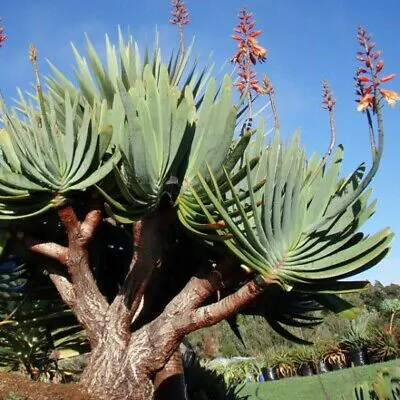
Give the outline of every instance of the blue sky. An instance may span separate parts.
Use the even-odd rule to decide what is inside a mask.
[[[267,61],[258,71],[268,73],[275,87],[283,135],[289,135],[300,127],[304,144],[309,154],[314,150],[324,152],[329,140],[328,116],[321,107],[321,81],[328,78],[337,100],[336,115],[338,142],[345,146],[345,174],[370,157],[366,122],[364,116],[355,110],[353,78],[356,66],[355,53],[358,49],[355,37],[358,24],[366,25],[383,53],[385,72],[400,74],[399,26],[400,4],[398,0],[363,1],[355,0],[251,0],[243,1],[188,0],[186,4],[191,14],[191,22],[186,31],[186,38],[196,35],[196,52],[206,60],[212,50],[213,58],[219,66],[233,55],[236,43],[230,38],[238,10],[244,6],[254,13],[258,28],[264,30],[259,42],[270,51]],[[0,51],[0,88],[8,103],[15,95],[17,86],[27,90],[32,82],[32,71],[27,57],[29,43],[35,43],[38,47],[41,72],[47,74],[45,59],[49,59],[65,73],[70,74],[74,63],[70,45],[71,41],[83,51],[84,32],[88,33],[93,43],[100,53],[104,47],[105,32],[115,41],[118,24],[126,32],[130,29],[137,41],[150,44],[157,24],[165,57],[177,43],[177,31],[169,22],[170,2],[166,0],[130,1],[80,0],[54,1],[1,0],[0,12],[8,39]],[[379,199],[377,212],[367,224],[365,230],[370,233],[389,225],[395,232],[400,233],[400,211],[395,207],[400,198],[400,179],[395,172],[400,170],[400,103],[394,110],[384,107],[386,139],[385,150],[380,170],[373,183],[374,195]],[[395,239],[391,253],[381,264],[362,276],[371,280],[400,283],[400,241]],[[400,76],[386,87],[400,91]]]

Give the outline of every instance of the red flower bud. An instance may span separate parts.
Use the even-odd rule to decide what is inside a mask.
[[[395,76],[395,74],[391,74],[386,76],[382,78],[381,77],[381,82],[386,82],[392,80]]]
[[[231,35],[231,37],[235,40],[239,41],[243,40],[242,37],[241,37],[237,35]]]
[[[376,72],[379,73],[382,69],[384,64],[383,60],[380,60],[378,64],[376,66]]]
[[[258,36],[262,33],[262,30],[257,30],[259,31],[254,31],[250,33],[250,37],[254,38]]]

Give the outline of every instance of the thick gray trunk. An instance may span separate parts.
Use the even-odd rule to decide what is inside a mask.
[[[154,397],[154,387],[149,370],[148,359],[143,355],[149,352],[149,344],[143,335],[137,342],[137,346],[131,346],[115,332],[103,336],[100,342],[92,352],[89,363],[82,376],[82,385],[88,393],[96,396],[101,400],[152,400]]]

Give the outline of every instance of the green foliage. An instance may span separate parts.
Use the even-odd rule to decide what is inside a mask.
[[[246,358],[243,359],[239,358],[238,359],[234,359],[219,361],[218,359],[211,361],[206,365],[207,369],[208,369],[223,377],[224,380],[228,386],[233,385],[237,385],[245,383],[248,380],[253,381],[257,381],[257,377],[260,372],[259,362],[255,359],[251,358],[250,359]]]
[[[349,349],[359,349],[364,348],[371,342],[371,338],[372,334],[370,325],[371,319],[371,315],[365,314],[358,317],[357,319],[350,321],[350,329],[344,334],[342,338],[342,342],[345,347]]]
[[[91,107],[78,96],[72,102],[66,90],[64,99],[65,111],[62,120],[55,112],[56,99],[47,95],[47,102],[43,102],[42,93],[38,90],[40,112],[21,97],[21,107],[26,118],[22,119],[15,110],[10,113],[2,103],[0,113],[2,114],[6,129],[1,132],[4,139],[0,145],[3,156],[3,162],[0,171],[0,202],[1,208],[0,219],[10,220],[30,217],[45,213],[53,207],[61,207],[76,190],[84,190],[103,179],[112,169],[113,164],[118,161],[120,156],[118,151],[106,159],[99,153],[109,146],[103,144],[105,136],[108,143],[111,137],[113,127],[102,125],[104,109],[101,105]],[[83,115],[77,111],[80,106],[84,109]]]
[[[400,355],[400,344],[396,336],[395,332],[384,330],[378,328],[374,333],[370,347],[370,351],[374,357],[378,361],[383,361],[395,358]]]
[[[393,299],[386,299],[381,302],[380,307],[383,311],[390,312],[388,313],[400,312],[400,298],[395,298]]]
[[[238,392],[242,387],[242,385],[237,386],[233,383],[229,382],[228,384],[218,372],[209,369],[196,358],[194,362],[187,366],[185,366],[185,379],[187,392],[189,400],[244,400],[248,399],[248,396],[238,394]]]
[[[295,375],[296,371],[296,360],[295,355],[288,346],[279,346],[274,348],[271,356],[271,362],[277,373],[279,377],[289,377]]]
[[[27,397],[20,394],[16,392],[8,392],[10,393],[6,394],[5,400],[23,400],[27,399]]]
[[[368,204],[369,191],[359,195],[353,207],[344,207],[355,193],[364,171],[361,167],[347,179],[339,179],[339,168],[343,158],[343,150],[339,147],[330,167],[320,169],[316,160],[307,163],[297,134],[289,144],[284,144],[277,134],[268,147],[260,150],[262,155],[256,168],[252,169],[247,155],[245,179],[231,181],[232,172],[224,171],[224,179],[227,183],[226,189],[218,183],[218,178],[211,168],[208,173],[209,180],[199,173],[202,188],[193,192],[192,216],[186,222],[199,230],[200,217],[206,222],[213,224],[222,219],[228,227],[220,233],[233,236],[223,242],[248,267],[260,273],[269,281],[277,281],[289,288],[293,287],[306,292],[313,292],[313,285],[318,286],[318,292],[330,293],[350,291],[363,288],[363,284],[342,282],[342,286],[337,286],[336,280],[349,276],[374,264],[386,253],[385,248],[391,240],[391,233],[385,230],[374,236],[365,238],[356,231],[373,213],[376,203]],[[262,190],[256,190],[258,174],[262,172],[268,178]]]
[[[84,332],[70,311],[61,300],[48,280],[48,277],[41,275],[35,276],[28,270],[29,266],[17,259],[11,259],[0,267],[0,369],[8,371],[19,371],[37,380],[38,375],[47,374],[52,371],[50,375],[54,376],[56,359],[67,357],[88,351],[88,346]],[[58,354],[57,358],[51,357],[55,350]]]
[[[391,370],[386,369],[377,372],[375,379],[372,383],[365,382],[354,389],[354,400],[400,400],[400,367],[398,367]]]
[[[391,299],[400,298],[400,285],[395,284],[393,283],[385,287],[381,282],[375,282],[375,283],[368,292],[360,292],[360,296],[364,304],[365,304],[369,311],[379,311],[382,309],[380,308],[382,301],[387,299]]]
[[[308,346],[302,345],[304,346],[296,346],[292,351],[292,356],[293,360],[295,363],[297,368],[303,365],[304,364],[310,364],[314,362],[315,360],[315,351],[313,346]]]
[[[277,345],[283,345],[286,341],[267,324],[262,316],[239,315],[237,321],[244,343],[235,335],[225,320],[212,327],[207,328],[191,333],[187,338],[196,350],[196,353],[205,358],[212,358],[220,356],[229,358],[234,356],[253,357],[258,357],[265,356],[267,350]]]

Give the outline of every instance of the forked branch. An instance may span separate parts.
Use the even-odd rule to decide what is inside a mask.
[[[196,327],[197,329],[211,326],[227,318],[237,314],[242,308],[256,300],[265,290],[265,284],[259,284],[256,280],[252,280],[230,295],[215,303],[200,308],[194,311],[191,316],[192,322]]]
[[[102,334],[105,316],[109,306],[106,299],[101,293],[94,279],[90,266],[90,260],[88,246],[93,237],[95,232],[101,221],[101,210],[96,208],[88,212],[83,222],[80,222],[73,207],[69,205],[58,210],[59,217],[66,231],[68,238],[68,255],[66,265],[76,296],[72,308],[78,319],[84,327],[87,332],[89,340],[94,347],[97,344]]]

